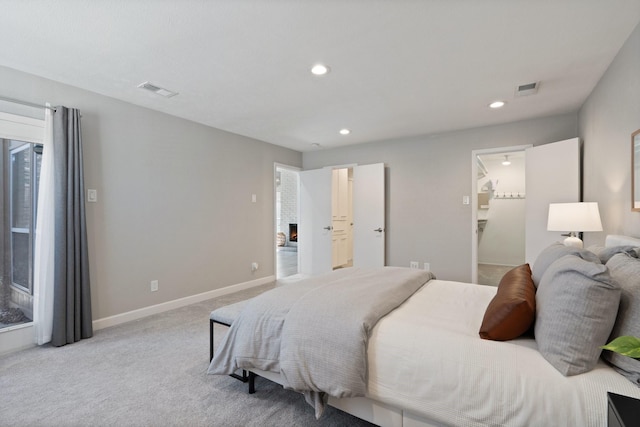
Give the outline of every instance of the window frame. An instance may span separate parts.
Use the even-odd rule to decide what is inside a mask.
[[[22,143],[19,147],[9,148],[9,182],[10,194],[8,198],[10,204],[9,209],[9,221],[11,264],[11,285],[33,296],[34,290],[35,232],[39,184],[38,181],[38,161],[37,156],[41,155],[35,147],[42,146],[42,144],[12,139],[11,141]],[[29,228],[14,227],[14,200],[12,192],[15,190],[13,179],[14,176],[13,171],[14,164],[13,155],[27,150],[31,167],[29,172],[31,187],[29,192],[30,204]],[[14,278],[14,261],[15,257],[14,246],[14,233],[25,234],[28,236],[28,269],[27,286],[16,282]]]
[[[31,151],[31,160],[35,166],[36,154],[35,145],[43,145],[44,141],[44,133],[45,123],[44,118],[40,119],[3,112],[0,112],[0,139],[5,140],[11,140],[29,143],[32,143],[24,146]],[[29,242],[29,283],[27,288],[13,281],[13,205],[9,206],[9,210],[8,227],[4,230],[10,233],[10,268],[11,286],[20,291],[33,295],[34,290],[33,281],[33,268],[34,254],[33,250],[35,235],[35,227],[37,203],[37,191],[39,184],[35,178],[35,168],[33,168],[31,175],[34,183],[31,193],[31,218]],[[6,153],[9,158],[10,163],[12,154],[15,150],[9,149]],[[9,174],[8,188],[12,188],[12,174]],[[12,205],[13,201],[9,196],[9,203]]]

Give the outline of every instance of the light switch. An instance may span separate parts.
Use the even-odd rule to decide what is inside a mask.
[[[257,202],[257,198],[256,194],[252,194],[252,203],[256,203]]]
[[[97,190],[95,189],[88,189],[87,192],[87,201],[90,202],[97,202]]]
[[[463,205],[469,205],[470,203],[470,196],[463,196]]]

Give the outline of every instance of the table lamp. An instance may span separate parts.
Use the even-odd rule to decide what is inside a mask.
[[[597,202],[577,202],[573,203],[551,203],[549,206],[547,231],[556,231],[569,232],[569,236],[564,241],[564,246],[572,246],[582,248],[583,244],[582,240],[577,237],[577,232],[591,232],[603,230],[599,213]]]

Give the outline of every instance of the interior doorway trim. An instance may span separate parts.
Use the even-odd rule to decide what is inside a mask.
[[[515,152],[521,152],[533,146],[531,143],[524,145],[500,147],[485,149],[472,150],[471,157],[471,245],[471,283],[478,283],[478,218],[477,177],[478,171],[477,160],[477,156],[492,154],[507,154]]]

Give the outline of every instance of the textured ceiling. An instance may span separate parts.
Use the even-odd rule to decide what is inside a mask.
[[[302,151],[415,135],[430,134],[577,111],[640,20],[640,0],[439,0],[314,0],[231,0],[221,1],[111,0],[64,0],[48,1],[2,0],[0,16],[0,65],[13,68],[246,136]],[[168,99],[136,88],[144,80],[180,93]],[[514,97],[516,86],[541,80],[539,94],[526,97]],[[309,68],[318,61],[328,64],[332,71],[324,77],[311,76]],[[502,110],[489,110],[486,105],[497,98],[508,101]],[[348,137],[337,134],[345,126],[353,131]]]

